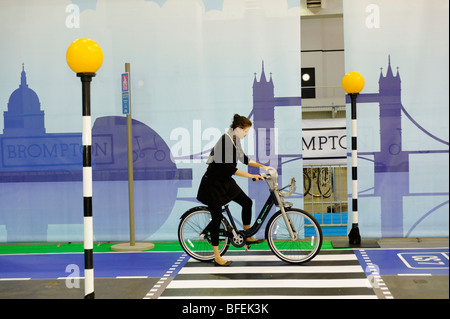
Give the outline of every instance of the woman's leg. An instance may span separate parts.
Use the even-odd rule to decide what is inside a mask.
[[[239,204],[242,208],[242,219],[244,227],[248,225],[249,226],[251,222],[252,210],[252,201],[244,192],[240,192],[234,199],[233,197],[233,201]]]
[[[220,206],[209,205],[208,207],[211,213],[212,219],[210,225],[211,241],[213,248],[215,259],[215,260],[218,264],[222,265],[227,263],[227,261],[223,259],[220,255],[218,247],[219,243],[219,232],[220,224],[222,217],[222,207]]]
[[[251,225],[252,207],[252,200],[243,192],[242,192],[234,198],[233,199],[235,202],[242,206],[242,218],[244,229],[245,230],[249,229]],[[250,238],[247,238],[247,242],[258,242],[260,241],[252,237],[248,237]]]

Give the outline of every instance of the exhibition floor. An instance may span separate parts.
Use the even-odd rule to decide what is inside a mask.
[[[319,255],[313,260],[303,265],[291,265],[278,260],[269,250],[265,243],[253,247],[248,251],[231,248],[225,257],[234,261],[230,267],[216,267],[211,263],[200,263],[189,259],[176,242],[164,243],[156,242],[154,249],[144,252],[113,252],[110,247],[115,243],[96,243],[94,253],[95,299],[199,299],[223,298],[296,299],[300,298],[315,299],[449,299],[449,238],[363,240],[360,247],[345,247],[346,238],[335,237],[326,239]],[[82,299],[84,295],[83,278],[83,243],[43,244],[0,244],[0,299]]]

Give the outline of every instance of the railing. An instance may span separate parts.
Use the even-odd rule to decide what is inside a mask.
[[[347,231],[347,218],[348,214],[347,191],[347,167],[345,164],[315,165],[303,164],[303,185],[304,207],[305,210],[312,213],[324,229],[324,236],[345,236]]]

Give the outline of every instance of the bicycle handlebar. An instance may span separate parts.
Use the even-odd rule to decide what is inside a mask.
[[[296,181],[294,177],[292,177],[289,184],[289,191],[284,193],[280,192],[283,197],[288,197],[292,195],[295,192],[296,188]]]
[[[291,177],[289,184],[289,191],[287,192],[281,192],[278,188],[278,174],[276,170],[269,169],[268,174],[263,173],[259,175],[268,183],[270,189],[273,190],[278,190],[280,195],[283,197],[288,197],[292,195],[295,192],[296,188],[296,183],[295,178]],[[252,178],[253,181],[256,181],[256,179]]]

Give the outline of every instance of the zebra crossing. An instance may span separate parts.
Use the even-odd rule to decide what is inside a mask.
[[[294,298],[309,299],[377,299],[377,296],[362,268],[353,250],[326,250],[320,252],[313,260],[305,264],[297,265],[289,264],[280,260],[269,251],[230,251],[226,253],[225,259],[234,261],[230,267],[217,267],[212,263],[205,263],[190,259],[186,264],[170,282],[158,299],[240,299],[244,298],[273,299],[290,299]]]

